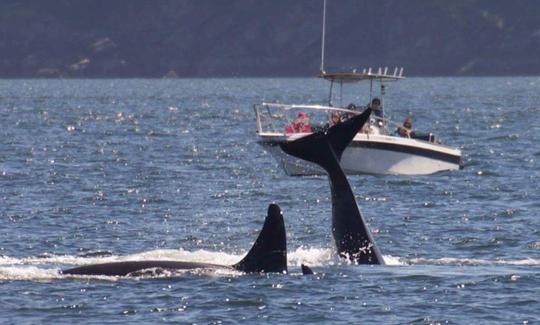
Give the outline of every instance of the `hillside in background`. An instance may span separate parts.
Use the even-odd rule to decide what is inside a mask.
[[[269,1],[253,0],[109,0],[49,0],[21,1],[5,0],[0,3],[0,78],[36,77],[97,78],[106,77],[130,77],[285,76],[311,76],[318,73],[320,62],[322,0]],[[327,13],[326,70],[384,66],[405,66],[406,75],[540,75],[540,1],[477,0],[461,1],[429,0],[377,0],[329,0]]]

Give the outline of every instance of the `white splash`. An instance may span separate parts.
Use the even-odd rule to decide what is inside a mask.
[[[170,249],[161,249],[159,250],[148,251],[119,258],[118,261],[139,260],[175,260],[192,262],[208,263],[222,265],[231,265],[237,263],[244,257],[247,252],[238,255],[234,254],[229,254],[224,252],[210,251],[204,250],[188,251],[181,249],[176,250]]]
[[[305,247],[301,246],[294,251],[287,253],[288,261],[288,265],[300,266],[301,264],[305,264],[311,267],[327,265],[334,265],[339,263],[339,259],[334,253],[332,249],[326,248],[317,248]]]
[[[9,280],[22,280],[41,281],[45,282],[60,278],[62,277],[58,269],[42,268],[34,266],[0,266],[0,281]]]
[[[400,257],[389,255],[383,255],[383,259],[384,259],[386,265],[391,266],[403,266],[408,264]]]

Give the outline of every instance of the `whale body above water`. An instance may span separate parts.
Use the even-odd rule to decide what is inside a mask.
[[[262,229],[257,239],[248,253],[241,261],[233,265],[224,265],[181,261],[151,260],[114,262],[97,264],[86,265],[61,271],[62,274],[71,275],[92,275],[121,276],[138,275],[141,271],[153,269],[170,270],[213,269],[226,269],[235,270],[247,273],[274,272],[284,273],[287,272],[287,250],[285,226],[282,212],[278,205],[274,204],[270,204],[268,208],[268,212]]]

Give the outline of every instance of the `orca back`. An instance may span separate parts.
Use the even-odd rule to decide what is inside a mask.
[[[201,268],[229,268],[224,266],[206,263],[175,261],[148,260],[146,261],[124,261],[87,265],[60,271],[62,274],[69,275],[92,275],[115,276],[126,276],[142,270],[154,269],[169,270],[187,270]]]
[[[287,273],[287,253],[286,236],[283,216],[281,210],[277,204],[270,204],[268,210],[268,214],[262,229],[256,241],[248,253],[241,261],[234,265],[228,266],[204,263],[177,261],[125,261],[86,265],[61,271],[62,274],[71,275],[95,275],[118,276],[126,276],[140,271],[154,268],[174,270],[183,269],[210,268],[231,268],[248,273],[271,272]]]

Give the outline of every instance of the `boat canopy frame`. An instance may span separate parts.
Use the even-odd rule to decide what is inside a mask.
[[[395,81],[406,78],[403,75],[403,67],[399,68],[396,66],[392,74],[388,74],[388,66],[383,69],[379,67],[377,72],[372,71],[372,68],[364,69],[360,72],[354,69],[350,72],[326,72],[325,67],[325,49],[326,27],[326,18],[327,0],[323,0],[322,28],[321,43],[321,60],[319,77],[331,82],[328,101],[328,106],[333,106],[332,102],[333,94],[333,86],[335,81],[340,84],[340,93],[339,97],[340,101],[339,106],[342,106],[343,83],[351,83],[365,80],[369,80],[370,84],[369,101],[371,103],[373,96],[373,81],[379,81],[381,92],[381,105],[383,104],[382,99],[385,90],[384,82],[389,81]]]
[[[368,69],[364,69],[360,72],[355,69],[349,72],[327,72],[322,69],[318,77],[326,80],[330,82],[328,101],[328,106],[334,106],[332,100],[334,96],[334,83],[339,84],[339,102],[338,106],[343,106],[343,84],[348,83],[356,83],[362,81],[369,81],[370,85],[369,96],[369,103],[373,98],[373,82],[379,82],[380,88],[380,96],[381,104],[383,104],[383,97],[385,94],[385,82],[391,82],[406,79],[403,75],[403,67],[399,68],[395,67],[392,74],[388,74],[388,67],[383,68],[379,67],[377,72],[373,72],[371,67]]]

